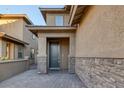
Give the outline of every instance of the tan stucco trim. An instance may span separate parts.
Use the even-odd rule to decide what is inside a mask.
[[[78,5],[73,5],[71,8],[69,21],[69,25],[71,25],[75,15]]]
[[[51,32],[56,31],[60,31],[58,32],[63,31],[63,32],[66,31],[76,31],[77,27],[73,26],[74,27],[70,26],[32,26],[34,25],[31,26],[29,25],[27,26],[30,31],[34,33],[45,31],[53,31]]]
[[[38,8],[42,11],[52,11],[52,12],[60,10],[60,11],[63,10],[61,11],[65,10],[69,10],[71,5],[66,5],[62,8]]]
[[[4,18],[11,18],[9,19],[14,18],[23,18],[26,23],[30,25],[33,25],[32,21],[30,20],[26,14],[0,14],[0,20],[2,18],[6,19]]]
[[[64,8],[38,8],[43,12],[63,12],[67,9]]]
[[[86,9],[88,9],[89,6],[87,5],[75,5],[71,7],[70,16],[69,21],[69,25],[72,25],[79,24],[81,19],[85,13]]]
[[[28,45],[29,43],[23,41],[13,37],[6,34],[7,33],[1,32],[0,33],[0,38],[3,38],[8,39],[15,42],[22,44],[24,44]]]

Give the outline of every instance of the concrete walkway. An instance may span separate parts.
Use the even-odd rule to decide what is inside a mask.
[[[25,72],[15,76],[7,80],[0,82],[0,87],[2,88],[6,88],[4,87],[9,88],[78,88],[85,87],[83,83],[82,84],[78,77],[74,74],[69,74],[66,72],[52,72],[48,74],[39,74],[41,75],[37,74],[37,73],[36,69],[31,69],[33,70],[29,70]]]

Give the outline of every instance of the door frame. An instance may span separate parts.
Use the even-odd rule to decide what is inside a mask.
[[[51,70],[60,70],[61,66],[61,53],[60,40],[48,40],[48,45],[47,46],[48,52],[47,50],[48,56],[48,69]],[[59,58],[60,63],[59,61],[59,67],[57,68],[50,68],[49,63],[50,65],[50,58],[49,60],[50,55],[50,51],[49,47],[51,42],[57,42],[58,44],[59,53],[60,59]]]

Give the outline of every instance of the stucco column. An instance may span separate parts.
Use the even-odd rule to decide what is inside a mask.
[[[75,71],[75,35],[73,35],[75,34],[71,35],[69,41],[70,39],[69,44],[69,50],[68,63],[68,72],[70,73],[74,73]]]
[[[69,43],[70,41],[69,50],[69,56],[74,57],[75,55],[75,36],[74,33],[71,37],[70,35],[70,40]]]
[[[46,44],[47,40],[46,42],[46,37],[39,37],[38,42],[38,53],[37,60],[38,66],[37,64],[38,72],[39,73],[47,73],[47,62],[46,49]]]

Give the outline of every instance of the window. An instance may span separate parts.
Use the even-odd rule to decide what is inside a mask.
[[[10,43],[8,41],[6,44],[6,57],[9,58],[10,58]]]
[[[33,33],[32,38],[35,39],[35,35]]]
[[[22,46],[18,46],[18,57],[19,59],[24,58],[24,54],[23,47]]]
[[[55,22],[56,26],[63,26],[63,16],[56,16],[55,18]]]
[[[31,50],[30,57],[32,59],[36,58],[35,57],[35,49],[32,48]]]

